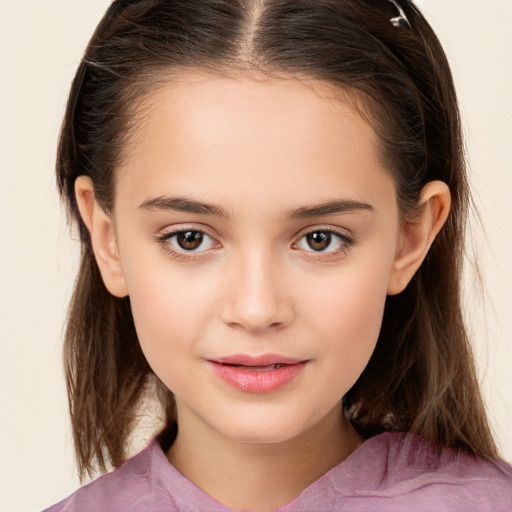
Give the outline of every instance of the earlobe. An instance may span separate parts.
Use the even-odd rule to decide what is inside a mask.
[[[448,186],[442,181],[431,181],[423,188],[417,208],[418,213],[413,219],[404,223],[400,239],[388,282],[388,295],[394,295],[403,291],[423,262],[433,242],[448,218],[451,201],[451,196]]]
[[[92,179],[86,176],[79,176],[75,183],[75,193],[77,204],[81,217],[89,232],[94,255],[102,276],[105,285],[111,294],[117,297],[127,297],[128,292],[119,256],[113,220],[101,207],[96,200]]]

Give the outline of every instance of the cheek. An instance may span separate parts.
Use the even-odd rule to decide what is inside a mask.
[[[331,378],[345,388],[351,387],[365,367],[375,347],[379,335],[387,293],[387,266],[360,265],[345,269],[337,278],[329,280],[321,294],[317,293],[306,307],[316,310],[316,314],[310,317],[313,323],[311,330],[319,333],[319,340],[323,340],[322,348],[335,363],[330,366]]]
[[[329,318],[330,322],[339,323],[340,327],[344,326],[343,332],[348,328],[354,328],[361,332],[378,330],[380,326],[384,304],[386,299],[388,282],[392,258],[383,257],[379,262],[372,258],[358,258],[355,262],[341,266],[337,271],[325,276],[324,280],[316,286],[310,288],[316,292],[310,296],[309,308],[316,309],[318,318]]]
[[[206,327],[212,308],[210,284],[207,279],[187,279],[187,272],[172,272],[168,265],[154,265],[144,271],[137,269],[127,272],[128,276],[127,281],[134,320],[141,347],[150,365],[158,376],[167,383],[166,374],[171,375],[176,369],[174,363],[183,354],[193,351]]]

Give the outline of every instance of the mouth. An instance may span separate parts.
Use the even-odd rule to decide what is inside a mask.
[[[269,371],[278,369],[284,366],[286,366],[285,364],[277,363],[272,364],[263,366],[257,365],[251,365],[233,364],[221,363],[225,366],[231,366],[229,367],[244,369],[248,371]]]
[[[286,365],[291,365],[303,362],[306,360],[286,356],[278,354],[265,354],[257,356],[254,356],[246,354],[236,354],[234,355],[217,358],[210,360],[213,362],[230,366],[259,367],[263,367],[279,365],[283,366]]]
[[[302,372],[308,361],[272,354],[268,354],[257,357],[239,354],[232,356],[207,360],[214,374],[227,384],[243,392],[261,394],[274,392],[295,380]]]

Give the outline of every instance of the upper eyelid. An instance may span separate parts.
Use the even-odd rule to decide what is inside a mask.
[[[302,229],[297,233],[296,238],[298,240],[304,236],[310,233],[319,232],[328,232],[336,234],[344,238],[348,238],[354,241],[354,236],[351,231],[345,228],[323,225],[317,226],[311,226]]]
[[[201,225],[190,225],[185,224],[161,229],[157,235],[157,238],[161,239],[162,238],[171,236],[182,232],[191,231],[195,231],[200,232],[204,234],[217,241],[219,237],[212,233],[212,230],[205,226]]]

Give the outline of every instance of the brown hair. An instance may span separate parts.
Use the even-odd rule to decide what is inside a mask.
[[[393,26],[389,19],[397,15],[394,4],[385,0],[117,0],[112,3],[90,41],[73,82],[60,138],[57,165],[58,184],[71,218],[78,223],[82,244],[81,265],[68,316],[64,354],[71,416],[80,475],[111,464],[116,467],[126,458],[126,444],[144,389],[155,385],[159,389],[168,427],[175,423],[172,394],[156,380],[140,349],[130,309],[129,298],[119,299],[107,293],[94,258],[88,233],[78,214],[73,185],[79,174],[92,177],[97,198],[107,212],[112,208],[116,173],[130,129],[137,120],[135,107],[161,78],[188,68],[225,74],[255,70],[259,73],[304,76],[322,80],[361,96],[381,143],[382,155],[397,184],[399,206],[404,217],[411,214],[424,184],[437,179],[448,184],[452,195],[452,213],[423,264],[403,293],[387,298],[381,334],[369,364],[343,400],[343,406],[358,432],[366,438],[387,430],[411,431],[442,446],[460,449],[487,458],[498,456],[488,425],[461,310],[460,284],[464,246],[464,234],[470,198],[467,184],[457,101],[449,66],[437,37],[413,3],[400,1],[410,25]]]

